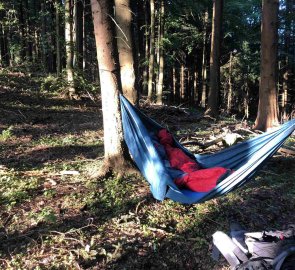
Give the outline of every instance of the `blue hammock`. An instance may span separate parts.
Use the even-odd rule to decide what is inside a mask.
[[[190,204],[195,203],[199,203],[225,194],[245,184],[259,170],[266,160],[272,156],[292,133],[295,129],[295,119],[284,124],[276,130],[262,134],[256,137],[235,145],[213,154],[201,155],[194,155],[181,145],[178,141],[174,139],[175,145],[184,151],[190,157],[197,161],[203,168],[222,167],[233,169],[233,173],[219,183],[215,188],[208,192],[196,192],[186,189],[180,189],[174,184],[172,176],[154,146],[152,139],[163,127],[145,115],[136,108],[125,98],[121,94],[121,109],[124,135],[124,139],[128,147],[130,154],[141,172],[150,184],[150,188],[153,195],[157,200],[162,200],[166,197],[178,202]]]

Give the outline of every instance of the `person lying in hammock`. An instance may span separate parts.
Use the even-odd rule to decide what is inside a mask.
[[[175,184],[180,188],[187,188],[193,191],[202,192],[207,192],[214,188],[218,183],[220,181],[226,177],[231,173],[232,170],[221,167],[208,168],[204,169],[194,160],[189,157],[179,148],[175,147],[173,138],[171,134],[165,129],[161,129],[157,135],[159,142],[165,149],[166,158],[169,162],[172,169],[180,170],[180,171],[184,172],[174,179]],[[158,152],[161,151],[157,145]]]

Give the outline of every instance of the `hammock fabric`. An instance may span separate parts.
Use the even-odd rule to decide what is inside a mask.
[[[150,184],[150,188],[153,195],[157,200],[162,200],[169,198],[175,201],[188,204],[204,202],[208,200],[225,194],[243,185],[251,179],[255,173],[259,170],[266,160],[272,156],[281,146],[288,137],[292,134],[295,129],[295,119],[285,123],[277,129],[260,135],[256,137],[235,145],[213,154],[201,155],[194,155],[185,148],[174,138],[174,145],[183,151],[186,155],[194,160],[203,168],[224,167],[235,171],[219,183],[211,190],[207,192],[196,192],[186,189],[179,189],[174,182],[175,175],[165,165],[164,161],[159,154],[154,145],[153,139],[163,127],[148,117],[133,106],[126,98],[120,95],[122,119],[124,135],[124,139],[128,147],[130,154],[141,172]]]

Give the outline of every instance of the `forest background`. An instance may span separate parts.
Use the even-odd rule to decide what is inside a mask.
[[[102,112],[106,115],[110,110],[101,108],[101,93],[110,86],[109,81],[102,81],[101,48],[95,5],[106,8],[111,39],[117,51],[107,56],[118,65],[111,71],[119,75],[119,90],[134,104],[141,107],[144,111],[177,132],[180,139],[196,131],[201,141],[227,127],[245,129],[253,126],[262,130],[292,118],[294,113],[295,55],[295,0],[273,1],[266,0],[188,1],[140,0],[129,1],[47,0],[13,0],[0,2],[1,104],[1,168],[1,231],[0,262],[5,269],[46,267],[86,269],[90,267],[115,268],[158,269],[194,268],[211,269],[214,264],[207,255],[210,244],[211,233],[218,228],[226,228],[228,219],[233,215],[252,228],[259,229],[268,224],[280,225],[293,214],[292,203],[295,188],[292,179],[294,158],[280,155],[259,177],[257,183],[231,196],[201,205],[188,207],[166,201],[162,204],[155,203],[147,191],[147,186],[137,177],[122,179],[113,176],[98,181],[94,173],[101,166],[103,146],[108,154],[102,134]],[[269,206],[273,207],[263,217],[259,212]],[[204,113],[209,117],[201,120],[197,116]],[[267,85],[264,89],[260,82],[266,78]],[[279,198],[274,206],[272,197]],[[139,254],[139,259],[131,258],[134,254]],[[258,105],[265,100],[270,100],[267,104]],[[289,190],[283,198],[282,190]],[[269,54],[263,59],[263,50]],[[291,137],[289,145],[295,144]],[[270,67],[267,76],[263,74]],[[263,37],[263,29],[268,29]],[[280,182],[275,181],[280,174]],[[174,256],[170,257],[172,248]]]

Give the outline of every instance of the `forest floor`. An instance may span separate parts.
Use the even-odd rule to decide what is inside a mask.
[[[287,223],[295,223],[294,207],[295,203],[295,157],[277,153],[250,183],[226,196],[205,203],[193,205],[184,205],[168,200],[159,203],[151,195],[145,179],[134,176],[118,179],[114,177],[97,181],[95,176],[101,164],[103,155],[103,145],[102,114],[99,103],[91,101],[69,101],[56,94],[41,92],[39,78],[28,77],[21,73],[0,73],[0,269],[199,269],[228,269],[227,263],[223,260],[216,262],[211,259],[212,235],[217,229],[228,233],[230,220],[234,219],[251,231],[258,231],[267,228],[280,228]],[[142,109],[148,112],[159,121],[166,124],[180,138],[192,133],[198,138],[208,138],[212,133],[216,136],[223,132],[222,127],[230,127],[235,128],[245,124],[234,119],[222,119],[217,122],[211,119],[201,118],[198,113],[189,115],[184,111],[166,107],[146,106]],[[295,145],[295,140],[293,136],[287,141],[289,145]],[[214,145],[208,151],[218,150],[222,146]],[[197,147],[192,151],[201,151]]]

